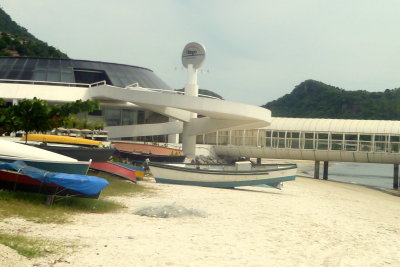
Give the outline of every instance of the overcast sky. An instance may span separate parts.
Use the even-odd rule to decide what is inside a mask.
[[[206,48],[207,56],[198,79],[200,87],[211,90],[231,101],[257,105],[261,105],[291,92],[295,86],[307,79],[313,79],[348,90],[381,91],[400,87],[400,0],[204,0],[200,1],[184,0],[0,0],[1,6],[17,23],[26,28],[38,38],[68,54],[71,58],[121,63],[150,68],[162,79],[173,88],[184,88],[187,73],[182,69],[181,58],[182,49],[189,41],[201,42]]]

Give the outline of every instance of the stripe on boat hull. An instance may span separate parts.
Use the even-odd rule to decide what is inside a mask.
[[[203,182],[195,181],[179,180],[160,178],[155,178],[156,182],[161,183],[196,186],[208,187],[225,188],[230,188],[242,186],[250,186],[266,184],[265,185],[275,186],[281,182],[295,180],[295,176],[286,176],[284,177],[272,178],[253,180],[240,181],[218,182]]]

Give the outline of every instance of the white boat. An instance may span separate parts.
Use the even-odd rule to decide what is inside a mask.
[[[210,165],[188,164],[165,164],[153,162],[149,162],[149,168],[157,183],[163,183],[198,186],[224,188],[232,188],[242,186],[269,185],[273,187],[280,188],[282,182],[287,181],[294,180],[296,175],[297,168],[297,164],[264,164],[256,165],[249,161],[237,162],[234,165],[226,165],[216,164]]]
[[[75,159],[39,148],[10,141],[0,140],[0,161],[13,162],[19,160],[24,161],[27,165],[41,169],[54,172],[70,173],[75,174],[86,174],[90,165],[90,161],[79,161]]]

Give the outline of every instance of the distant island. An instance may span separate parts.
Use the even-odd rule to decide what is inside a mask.
[[[293,91],[276,100],[266,103],[263,107],[271,110],[272,116],[277,117],[314,118],[360,119],[383,120],[400,120],[400,88],[394,89],[387,89],[382,92],[369,92],[364,90],[352,91],[348,91],[313,80],[306,80],[295,87]]]
[[[19,25],[14,21],[11,18],[4,10],[0,8],[0,56],[27,56],[32,57],[55,58],[68,58],[68,56],[57,49],[38,39],[36,37],[29,33],[27,29]]]

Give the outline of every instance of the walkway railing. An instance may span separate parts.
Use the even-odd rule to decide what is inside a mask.
[[[174,94],[184,95],[186,93],[183,91],[172,90],[162,89],[144,88],[141,88],[139,84],[140,83],[134,83],[125,87],[126,89],[137,90],[143,90],[155,92],[161,93]],[[200,94],[198,94],[199,97],[203,97],[208,98],[221,100],[220,98],[208,95]]]
[[[4,79],[0,79],[0,83],[8,83],[23,84],[42,85],[64,86],[73,87],[82,87],[89,88],[107,84],[106,83],[106,81],[101,81],[90,84],[84,83],[74,83],[62,82],[44,81],[24,80],[16,80]]]

